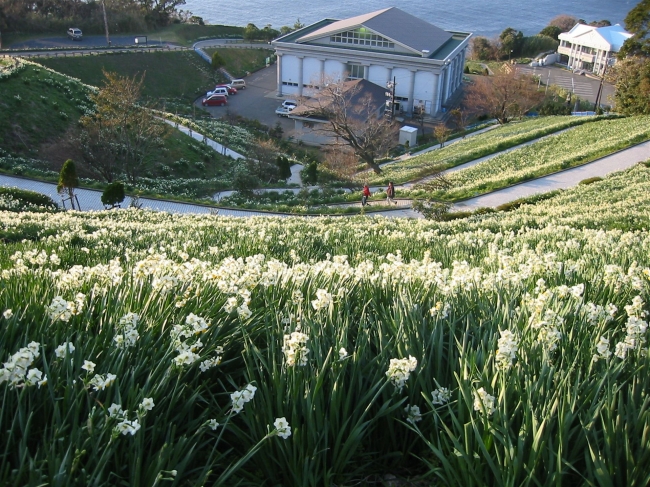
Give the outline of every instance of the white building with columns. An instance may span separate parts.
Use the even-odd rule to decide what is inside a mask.
[[[570,31],[559,35],[560,44],[557,51],[560,56],[560,62],[565,62],[571,69],[581,69],[602,75],[607,65],[613,65],[616,61],[616,55],[625,41],[633,35],[618,24],[604,27],[596,27],[577,23]]]
[[[445,109],[447,103],[461,86],[466,53],[471,33],[445,31],[397,8],[393,7],[343,20],[325,19],[276,39],[272,43],[277,53],[277,82],[278,96],[289,95],[293,97],[312,96],[320,85],[327,82],[361,78],[383,87],[395,81],[395,94],[394,99],[396,111],[410,113],[419,106],[426,114],[433,115]]]

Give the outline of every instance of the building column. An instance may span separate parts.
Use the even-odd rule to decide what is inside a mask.
[[[442,103],[442,99],[444,84],[444,74],[442,70],[437,74],[435,75],[436,79],[434,95],[432,110],[432,115],[434,115],[440,111]]]
[[[445,81],[444,94],[443,98],[442,103],[446,103],[450,95],[450,89],[451,69],[451,65],[447,65],[447,66],[445,70]]]
[[[454,68],[453,72],[452,89],[452,93],[455,93],[459,83],[459,79],[460,61],[460,57],[457,55],[454,59]]]
[[[304,57],[299,55],[298,60],[298,96],[301,97],[303,96],[303,61]]]
[[[408,109],[411,113],[413,112],[414,102],[414,96],[415,80],[417,72],[417,70],[411,70],[411,81],[408,94],[409,101],[408,104]]]
[[[437,106],[439,98],[440,78],[438,73],[433,73],[434,78],[431,87],[431,107],[430,116],[434,116],[438,110]],[[426,107],[426,100],[425,105]]]
[[[282,90],[282,61],[283,55],[279,53],[277,55],[277,96],[281,96],[283,95]]]
[[[322,88],[325,80],[325,73],[324,68],[325,62],[324,58],[319,60],[320,66],[320,77],[318,81],[319,86],[318,87],[319,89]]]

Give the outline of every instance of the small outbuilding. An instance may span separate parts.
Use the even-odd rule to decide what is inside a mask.
[[[404,126],[400,129],[399,136],[399,145],[406,145],[407,141],[409,147],[415,147],[417,144],[417,137],[418,129],[415,127],[408,126]]]

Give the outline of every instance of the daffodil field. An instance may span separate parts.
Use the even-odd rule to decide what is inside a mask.
[[[494,128],[485,133],[459,140],[442,148],[383,167],[380,175],[365,172],[360,174],[360,180],[374,184],[384,184],[391,180],[398,184],[419,179],[441,170],[447,169],[521,144],[572,127],[600,120],[603,117],[588,117],[554,116],[552,117],[541,117],[505,125]]]
[[[157,485],[345,486],[378,485],[387,473],[400,479],[419,478],[419,485],[647,486],[650,481],[650,357],[647,350],[650,271],[649,169],[641,164],[629,171],[515,211],[443,223],[381,218],[228,218],[209,215],[183,216],[134,210],[87,213],[0,213],[5,243],[0,249],[0,356],[1,429],[0,480],[1,485]]]

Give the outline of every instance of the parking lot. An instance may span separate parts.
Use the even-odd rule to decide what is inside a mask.
[[[517,66],[521,71],[533,75],[540,76],[541,82],[545,84],[551,84],[559,86],[572,93],[582,99],[590,102],[595,103],[600,83],[600,79],[593,77],[574,73],[570,70],[555,66],[533,67],[523,66]],[[608,98],[614,94],[614,86],[603,82],[603,92],[601,96],[601,103],[607,105],[612,103]]]
[[[285,137],[292,136],[294,129],[294,122],[285,117],[280,117],[275,114],[275,110],[280,106],[283,100],[291,97],[277,97],[276,80],[276,65],[274,64],[268,67],[256,72],[245,78],[246,84],[246,90],[239,90],[237,94],[228,97],[228,105],[219,107],[207,107],[203,108],[216,118],[220,118],[228,111],[249,119],[255,119],[272,128],[278,121],[283,128]],[[197,106],[201,106],[202,96],[196,100]]]

